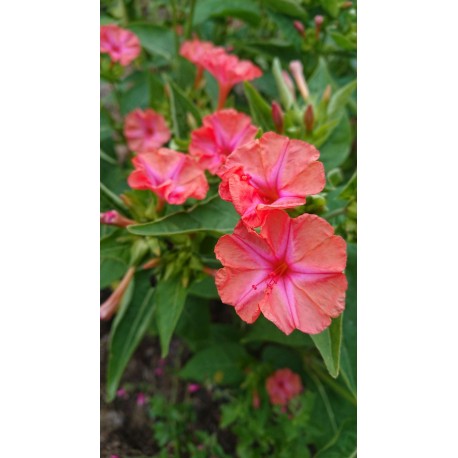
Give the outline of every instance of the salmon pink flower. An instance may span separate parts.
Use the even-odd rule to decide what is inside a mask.
[[[140,154],[153,151],[159,148],[168,142],[171,138],[171,134],[162,115],[151,109],[147,109],[143,111],[141,109],[137,109],[126,116],[124,126],[124,133],[130,150]]]
[[[249,116],[238,112],[232,109],[226,109],[204,117],[203,120],[203,126],[193,131],[191,135],[191,141],[189,149],[190,154],[198,158],[198,162],[201,167],[208,170],[213,174],[218,174],[221,166],[226,160],[227,156],[233,152],[237,147],[241,146],[255,138],[258,128],[251,124],[251,120]]]
[[[202,199],[206,196],[208,189],[208,184],[204,173],[201,169],[189,155],[184,154],[165,148],[161,148],[158,150],[142,154],[134,157],[132,161],[135,169],[128,178],[128,183],[133,189],[146,190],[151,190],[168,203],[178,205],[183,203],[189,198]]]
[[[205,56],[203,63],[203,67],[217,79],[219,86],[218,110],[223,108],[227,97],[230,91],[234,85],[243,81],[251,80],[262,76],[262,72],[260,68],[255,65],[251,62],[246,60],[240,60],[237,56],[228,54],[222,50],[218,52],[213,52]]]
[[[300,394],[303,388],[300,376],[289,369],[287,368],[275,371],[266,381],[266,389],[270,399],[271,403],[275,405],[286,406],[290,400],[294,398],[299,394]]]
[[[203,63],[204,63],[204,59],[214,52],[224,52],[223,48],[217,47],[211,42],[201,41],[195,37],[193,40],[189,40],[184,42],[181,46],[179,54],[197,66],[197,71],[196,78],[194,83],[194,87],[198,86],[202,77],[204,68]]]
[[[218,271],[215,281],[222,302],[234,306],[237,314],[248,323],[253,323],[261,313],[287,335],[295,329],[311,334],[319,333],[329,326],[332,318],[339,316],[344,309],[347,280],[343,273],[346,263],[346,243],[340,236],[335,236],[332,226],[322,218],[311,214],[305,214],[293,219],[283,210],[272,210],[267,213],[264,224],[259,234],[241,221],[237,224],[232,235],[226,235],[220,238],[215,247],[215,254],[224,267]]]
[[[100,52],[109,54],[112,62],[119,62],[121,65],[126,66],[139,56],[141,49],[140,41],[136,35],[130,31],[122,28],[114,24],[100,26]]]
[[[286,209],[305,204],[306,196],[318,193],[325,187],[325,176],[323,164],[317,161],[320,153],[314,146],[302,141],[288,138],[269,131],[259,139],[249,143],[235,150],[228,158],[225,164],[219,191],[221,196],[224,200],[232,202],[237,212],[241,215],[244,222],[253,227],[259,226],[262,222],[262,216],[266,210],[275,208]]]

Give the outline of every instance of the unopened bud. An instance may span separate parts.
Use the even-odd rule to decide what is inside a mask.
[[[121,301],[134,275],[135,271],[135,267],[130,267],[119,284],[107,300],[101,305],[100,310],[100,318],[103,320],[107,320],[111,318],[116,312],[119,307]]]
[[[301,21],[295,20],[293,23],[294,27],[301,36],[305,38],[305,30],[304,26]]]
[[[277,133],[282,134],[283,132],[283,120],[284,116],[280,106],[276,101],[273,101],[272,104],[272,110],[271,110],[273,122]]]
[[[304,116],[304,122],[306,129],[307,132],[311,132],[313,131],[314,123],[314,115],[313,106],[309,105],[306,110]]]
[[[342,3],[340,7],[342,9],[347,9],[353,6],[353,3],[350,1],[346,1]]]
[[[304,100],[307,100],[309,96],[309,92],[308,87],[305,80],[303,72],[303,67],[301,62],[297,60],[290,62],[290,69],[297,86]]]
[[[328,84],[325,89],[323,93],[322,100],[326,103],[328,103],[331,97],[332,89],[330,84]]]
[[[282,70],[282,76],[285,83],[292,95],[294,102],[295,100],[295,89],[294,84],[289,74],[289,73],[284,70]]]
[[[115,210],[111,210],[100,214],[100,220],[101,224],[110,225],[121,227],[126,227],[130,225],[135,224],[135,221],[125,217]]]
[[[321,31],[321,27],[324,21],[324,17],[320,15],[316,15],[314,19],[315,25],[315,35],[318,40],[320,32]]]

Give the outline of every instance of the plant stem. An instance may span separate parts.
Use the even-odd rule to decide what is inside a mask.
[[[190,12],[189,15],[186,33],[186,38],[189,39],[191,35],[194,12],[196,0],[191,0]]]

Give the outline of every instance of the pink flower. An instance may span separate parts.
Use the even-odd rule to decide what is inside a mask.
[[[137,36],[128,30],[121,28],[113,24],[100,26],[100,52],[109,54],[112,61],[115,62],[120,62],[121,65],[125,66],[129,65],[132,61],[138,57],[141,51],[141,47],[140,42]]]
[[[203,126],[193,131],[191,135],[191,142],[189,148],[190,154],[198,158],[198,162],[201,167],[208,170],[213,174],[218,174],[221,166],[226,160],[227,156],[233,152],[237,147],[241,146],[255,138],[258,128],[251,124],[251,120],[249,116],[238,112],[232,109],[225,109],[203,117]]]
[[[260,68],[255,65],[251,62],[246,60],[240,60],[237,56],[228,54],[222,51],[213,52],[205,56],[202,66],[215,77],[219,85],[219,97],[217,109],[222,109],[228,94],[234,85],[243,81],[251,80],[262,76],[262,72]]]
[[[128,393],[127,392],[124,388],[119,388],[116,393],[118,398],[126,399],[128,397]]]
[[[137,109],[126,116],[124,126],[124,133],[130,150],[140,154],[153,151],[162,146],[170,140],[171,134],[166,124],[165,120],[162,116],[151,109],[142,110]]]
[[[215,281],[222,302],[234,306],[237,314],[248,323],[253,323],[261,313],[287,335],[295,329],[312,334],[319,333],[329,326],[332,318],[339,316],[344,309],[347,280],[343,273],[346,263],[346,243],[340,236],[335,236],[332,226],[323,219],[315,215],[305,214],[293,219],[286,212],[279,210],[272,210],[267,213],[264,223],[259,234],[241,221],[237,224],[232,235],[226,235],[220,238],[215,247],[215,254],[224,267],[218,271]]]
[[[128,183],[133,189],[146,190],[150,190],[154,192],[162,199],[166,201],[170,204],[178,205],[183,203],[189,198],[204,199],[208,190],[208,184],[204,173],[201,169],[190,156],[165,148],[161,148],[152,152],[144,153],[133,158],[132,162],[135,168],[128,178]]]
[[[317,194],[325,187],[325,176],[323,164],[317,161],[320,153],[314,146],[302,141],[288,138],[269,131],[260,138],[237,149],[228,157],[221,175],[223,180],[219,189],[220,195],[224,200],[232,202],[236,210],[247,224],[257,228],[262,222],[262,216],[267,209],[279,208],[283,209],[296,207],[305,203],[307,195]]]
[[[200,390],[200,385],[191,383],[191,384],[188,385],[187,388],[188,393],[192,394]]]
[[[145,394],[141,392],[137,394],[136,403],[138,406],[142,406],[146,404],[147,400],[147,398]]]
[[[290,400],[300,394],[303,388],[300,376],[289,369],[287,368],[275,371],[266,381],[266,389],[270,399],[271,403],[275,405],[286,406]]]

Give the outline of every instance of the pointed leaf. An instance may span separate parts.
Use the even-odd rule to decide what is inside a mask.
[[[245,94],[249,102],[250,110],[254,123],[261,127],[264,132],[271,131],[275,130],[271,114],[271,107],[253,86],[248,82],[244,82],[244,88]]]

